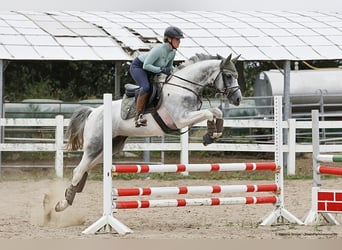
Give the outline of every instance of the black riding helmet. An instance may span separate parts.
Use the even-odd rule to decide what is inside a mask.
[[[179,39],[184,38],[183,33],[180,28],[173,26],[169,26],[171,27],[166,28],[164,34],[164,36],[172,38],[177,38]]]

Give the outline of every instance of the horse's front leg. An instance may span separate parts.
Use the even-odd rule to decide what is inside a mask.
[[[210,120],[209,118],[207,121],[207,131],[208,131],[203,137],[203,143],[206,147],[209,144],[213,143],[216,139],[222,136],[223,130],[223,125],[222,112],[220,109],[216,108],[215,109],[211,109],[209,110],[213,113],[213,117],[217,119],[215,119]]]
[[[208,131],[203,137],[203,143],[205,146],[209,144],[214,142],[215,140],[216,139],[222,136],[223,128],[223,115],[221,110],[217,108],[212,108],[210,109],[202,110],[190,112],[185,116],[186,118],[180,120],[177,124],[178,127],[183,127],[191,125],[207,120],[207,127]]]

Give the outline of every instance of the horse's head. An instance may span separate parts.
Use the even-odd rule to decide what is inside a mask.
[[[232,54],[230,54],[226,59],[222,59],[220,66],[220,72],[219,76],[215,79],[215,84],[217,88],[220,93],[226,95],[229,101],[229,102],[237,106],[241,103],[242,96],[238,82],[238,73],[236,69],[235,64],[240,55],[232,59]]]

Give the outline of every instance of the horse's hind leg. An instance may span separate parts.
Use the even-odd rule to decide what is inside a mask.
[[[97,164],[100,160],[102,158],[100,152],[96,158],[92,160],[86,155],[86,151],[83,155],[82,159],[78,166],[73,170],[73,177],[70,186],[66,189],[65,194],[65,199],[61,201],[58,202],[55,207],[55,211],[59,212],[65,210],[67,207],[72,205],[75,197],[76,193],[82,192],[83,189],[87,179],[88,173],[87,171],[93,166]]]

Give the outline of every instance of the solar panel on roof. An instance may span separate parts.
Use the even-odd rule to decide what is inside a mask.
[[[253,46],[252,43],[245,38],[243,37],[222,37],[221,40],[223,42],[227,45],[232,47],[239,46],[251,47]]]
[[[236,30],[240,35],[241,36],[247,37],[256,36],[264,36],[264,34],[262,30],[250,27],[246,28],[242,28],[238,30]]]
[[[270,60],[270,58],[259,50],[252,47],[234,47],[234,51],[238,54],[241,54],[241,57],[244,58],[248,58],[251,60]]]
[[[204,37],[200,37],[198,38],[193,38],[194,42],[198,44],[199,46],[204,47],[210,47],[215,46],[219,47],[224,46],[226,45],[217,38],[213,37],[208,37],[202,38]]]
[[[200,47],[190,47],[192,48],[187,47],[185,48],[178,49],[178,52],[186,58],[190,58],[190,57],[195,55],[197,53],[201,53],[208,54],[207,51]]]
[[[87,47],[68,46],[65,46],[64,48],[67,53],[71,56],[71,58],[79,60],[101,60],[93,51],[91,48]]]
[[[8,50],[11,55],[14,59],[25,60],[37,60],[42,59],[33,47],[29,46],[21,45],[4,45],[5,49]]]
[[[231,52],[242,54],[241,60],[280,60],[287,59],[291,60],[326,59],[341,59],[342,37],[342,19],[341,14],[337,13],[310,11],[166,11],[162,12],[146,11],[46,11],[2,11],[0,15],[0,57],[6,59],[41,58],[46,59],[81,60],[85,59],[94,60],[130,60],[131,53],[150,49],[155,41],[148,41],[149,37],[162,41],[164,29],[170,25],[178,26],[184,31],[186,39],[182,40],[176,59],[181,60],[197,53]]]
[[[342,58],[342,48],[340,48],[336,46],[312,46],[313,51],[314,50],[323,57],[328,58],[336,57],[338,58]]]
[[[302,46],[290,46],[292,47],[287,47],[288,50],[299,59],[302,58],[307,58],[307,60],[310,60],[319,59],[323,57],[320,55],[310,47]]]
[[[186,38],[182,39],[181,45],[182,49],[184,47],[194,47],[198,46],[197,43],[194,42],[193,39],[185,37]]]
[[[325,38],[321,36],[315,35],[317,36],[302,36],[301,39],[307,44],[311,46],[318,45],[328,46],[333,45],[330,41]]]
[[[66,53],[62,47],[56,46],[34,46],[34,48],[41,57],[41,59],[60,60],[70,60],[72,59],[71,56]]]
[[[185,35],[189,37],[195,38],[196,37],[210,37],[208,38],[212,37],[212,34],[208,31],[204,29],[201,29],[197,28],[195,29],[182,29]]]
[[[71,31],[80,36],[91,36],[96,37],[107,36],[104,32],[97,28],[93,27],[94,28],[74,28],[70,29]]]
[[[112,59],[114,55],[117,59],[115,60],[124,60],[124,61],[128,60],[132,60],[132,57],[128,56],[121,48],[122,47],[103,47],[95,46],[97,47],[92,47],[93,51],[103,60],[112,60]]]
[[[26,35],[25,37],[28,42],[33,45],[53,46],[58,46],[57,42],[51,36],[45,35],[39,35],[41,36],[33,35]]]
[[[299,29],[291,29],[291,33],[297,36],[301,36],[299,37],[306,36],[312,36],[319,35],[314,30],[307,28],[301,28]]]
[[[6,50],[4,46],[0,46],[0,58],[11,59],[12,59],[11,53],[10,55],[7,50]]]
[[[305,43],[297,37],[293,36],[279,36],[281,37],[276,36],[272,38],[274,38],[281,46],[286,46],[284,47],[293,46],[305,46]]]
[[[10,27],[1,27],[0,25],[0,34],[6,35],[17,34],[19,33],[14,29]]]
[[[334,37],[334,35],[339,33],[339,31],[335,28],[318,28],[314,30],[316,31],[315,32],[325,37],[331,35],[333,35]]]
[[[119,45],[114,41],[108,37],[84,37],[83,39],[87,45],[88,44],[90,46],[110,47],[119,47]]]
[[[19,32],[18,33],[25,35],[43,35],[47,33],[42,30],[38,28],[17,28],[15,29]]]
[[[342,43],[342,34],[338,35],[329,35],[325,37],[334,44],[336,45],[340,45],[341,47]]]
[[[83,40],[82,38],[78,37],[56,37],[56,41],[62,46],[86,46],[86,44]]]
[[[29,45],[28,41],[26,40],[24,36],[18,35],[0,35],[0,44],[7,45]]]
[[[139,39],[136,37],[132,36],[130,37],[120,36],[115,38],[119,41],[125,46],[132,48],[134,50],[144,49],[145,50],[150,48],[149,46],[144,43]]]
[[[35,23],[29,20],[8,20],[7,22],[9,26],[13,27],[14,28],[39,28]]]
[[[223,29],[219,28],[221,29],[210,29],[209,32],[213,35],[217,37],[221,37],[219,38],[226,37],[237,37],[241,35],[239,34],[234,30],[229,28],[221,28]]]
[[[268,47],[260,46],[259,49],[265,56],[266,54],[268,58],[272,58],[274,57],[272,56],[276,54],[280,61],[281,60],[298,60],[298,58],[291,54],[288,50],[283,47],[278,46]]]
[[[234,57],[235,55],[235,53],[230,47],[226,46],[224,47],[210,47],[206,48],[206,50],[209,54],[214,55],[218,54],[224,57],[226,57],[231,54],[233,54]]]
[[[258,37],[247,37],[245,38],[255,46],[268,46],[273,47],[271,46],[276,46],[278,45],[275,40],[269,37],[265,36],[262,36]]]
[[[291,36],[291,33],[289,31],[282,29],[276,28],[278,29],[267,29],[263,30],[264,33],[272,37],[275,36]]]

